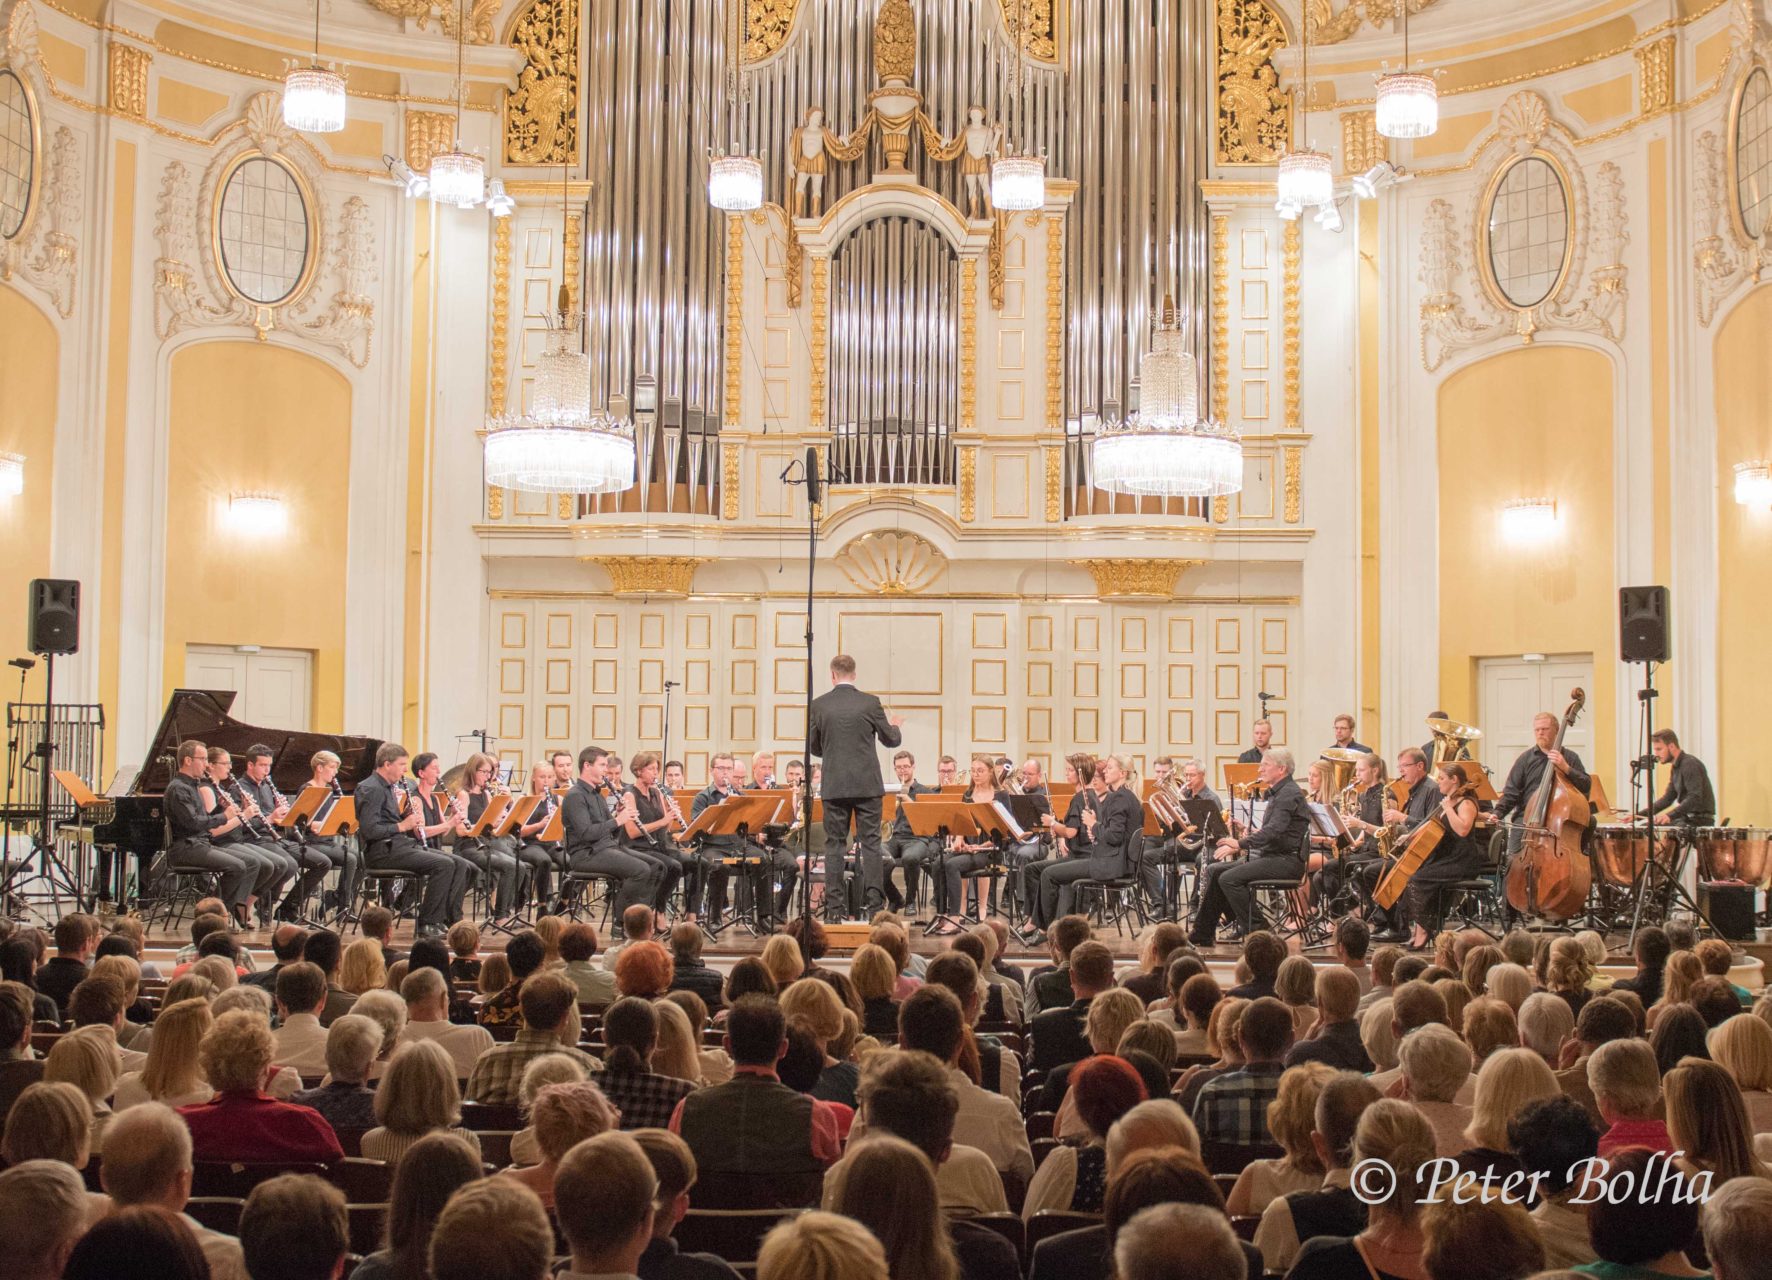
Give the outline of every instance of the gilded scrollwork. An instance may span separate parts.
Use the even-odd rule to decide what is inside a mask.
[[[726,520],[738,520],[740,513],[740,465],[741,455],[740,446],[735,440],[721,443],[721,517]]]
[[[1302,238],[1299,219],[1286,221],[1283,237],[1283,334],[1284,426],[1287,430],[1300,430],[1301,342],[1301,292]]]
[[[947,558],[928,541],[914,533],[892,530],[883,530],[858,537],[846,545],[833,559],[857,589],[880,595],[912,595],[929,586],[947,567]]]
[[[800,0],[746,0],[744,56],[746,63],[756,63],[766,60],[781,50],[791,34]]]
[[[1065,230],[1063,217],[1055,214],[1048,217],[1046,241],[1046,330],[1045,334],[1046,422],[1048,430],[1057,431],[1063,427],[1064,381],[1063,275]],[[1056,450],[1048,455],[1048,470],[1055,465]]]
[[[148,50],[119,42],[111,44],[109,55],[109,106],[118,115],[145,121],[148,111],[148,86],[152,55]]]
[[[809,424],[816,429],[823,429],[826,414],[825,399],[827,365],[828,283],[830,259],[819,253],[813,257],[811,267],[811,307],[810,326],[811,359],[809,397]]]
[[[1302,447],[1290,446],[1283,450],[1283,518],[1285,523],[1295,524],[1300,522],[1302,515]]]
[[[1047,445],[1043,447],[1044,481],[1044,503],[1045,519],[1047,523],[1058,523],[1062,517],[1062,448],[1057,445]]]
[[[1175,599],[1177,581],[1184,570],[1202,565],[1205,561],[1193,559],[1093,559],[1071,563],[1088,570],[1095,581],[1098,598],[1105,599]]]
[[[459,24],[460,7],[452,0],[363,0],[368,7],[393,17],[415,21],[420,30],[427,29],[432,20],[436,20],[442,33],[452,39],[456,37]],[[478,44],[488,44],[494,41],[494,25],[502,0],[473,0],[467,14],[467,42]]]
[[[957,448],[957,457],[959,477],[958,496],[958,518],[961,523],[972,523],[976,518],[976,499],[977,461],[978,447],[974,445],[962,445]]]
[[[598,557],[595,562],[610,575],[613,596],[686,597],[692,590],[695,570],[707,560],[701,557]]]
[[[969,255],[961,259],[959,411],[961,430],[972,430],[976,421],[977,376],[977,257]]]
[[[735,428],[742,424],[743,356],[744,318],[743,313],[744,265],[744,236],[742,214],[729,214],[727,219],[726,305],[725,332],[726,341],[723,421],[726,426]]]
[[[508,343],[510,312],[510,272],[512,241],[511,218],[496,219],[493,260],[491,332],[488,377],[488,416],[500,416],[506,411],[508,378]]]
[[[873,56],[876,75],[882,83],[898,82],[909,83],[913,78],[916,50],[916,40],[913,10],[908,0],[883,0],[875,22]]]
[[[504,154],[507,165],[544,166],[574,163],[577,157],[580,86],[579,39],[579,0],[535,0],[512,27],[509,43],[526,58],[515,90],[505,99]]]
[[[1283,89],[1273,59],[1275,52],[1287,44],[1286,32],[1277,12],[1264,0],[1217,0],[1217,86],[1216,161],[1222,165],[1253,165],[1273,163],[1291,139],[1291,95]]]
[[[1006,34],[1014,31],[1018,21],[1022,24],[1021,47],[1025,56],[1039,62],[1055,65],[1059,62],[1058,35],[1058,13],[1056,0],[999,0],[999,6]]]
[[[1332,0],[1306,0],[1304,8],[1311,43],[1325,45],[1343,42],[1358,33],[1365,24],[1380,28],[1400,19],[1405,0],[1346,0],[1338,10]],[[1406,0],[1409,14],[1415,15],[1432,6],[1437,0]]]

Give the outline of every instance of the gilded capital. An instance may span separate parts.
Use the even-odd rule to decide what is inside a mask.
[[[707,558],[689,557],[590,557],[609,574],[614,596],[687,596],[691,591],[695,570]]]
[[[1174,599],[1177,579],[1184,570],[1201,565],[1205,561],[1176,559],[1094,559],[1071,562],[1088,570],[1095,580],[1098,596],[1102,599]]]
[[[109,53],[109,106],[114,113],[134,119],[146,120],[148,107],[148,85],[152,54],[147,50],[121,43],[112,43]]]

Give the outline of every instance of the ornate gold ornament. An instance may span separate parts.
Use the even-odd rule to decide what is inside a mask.
[[[802,305],[803,295],[805,250],[793,220],[785,217],[786,235],[784,257],[787,303],[790,309],[797,309]]]
[[[740,515],[740,445],[736,442],[729,441],[721,443],[721,490],[722,518],[726,520],[737,520]]]
[[[8,66],[22,87],[30,119],[24,131],[34,170],[40,170],[11,239],[0,239],[0,281],[25,281],[43,292],[63,319],[73,316],[78,290],[78,241],[74,232],[81,226],[82,168],[76,136],[66,124],[57,126],[45,157],[40,90],[55,91],[42,61],[34,12],[29,2],[0,2],[0,65]]]
[[[139,120],[145,120],[148,112],[148,85],[152,54],[147,50],[115,41],[109,48],[109,106],[116,114]]]
[[[1175,599],[1177,580],[1184,570],[1202,565],[1205,561],[1186,559],[1091,559],[1071,562],[1090,571],[1095,581],[1098,596],[1102,599]]]
[[[1213,374],[1211,398],[1213,419],[1224,421],[1228,417],[1230,289],[1229,238],[1230,220],[1227,215],[1215,214],[1212,220],[1212,278]]]
[[[1295,524],[1300,522],[1302,514],[1302,447],[1290,446],[1283,449],[1283,518],[1285,523]]]
[[[545,166],[574,163],[577,159],[580,69],[579,62],[579,0],[535,0],[512,27],[509,43],[526,58],[515,90],[505,99],[504,160],[510,165]]]
[[[1003,256],[1003,241],[1004,219],[1000,216],[993,216],[991,234],[987,251],[987,283],[990,302],[993,310],[1000,312],[1004,305],[1004,294],[1006,278]]]
[[[1401,17],[1404,0],[1347,0],[1338,11],[1332,0],[1305,0],[1305,20],[1309,24],[1310,40],[1313,45],[1328,45],[1342,42],[1356,34],[1364,24],[1382,28]],[[1437,0],[1406,0],[1409,14],[1414,15],[1433,5]]]
[[[452,40],[456,37],[459,20],[458,5],[451,0],[363,0],[368,7],[393,17],[415,21],[420,30],[426,29],[433,18],[438,20],[441,31]],[[490,44],[494,39],[494,24],[502,0],[473,0],[467,15],[467,43]]]
[[[1297,431],[1300,427],[1301,313],[1300,299],[1302,242],[1299,218],[1286,221],[1283,239],[1283,338],[1284,428]]]
[[[575,519],[577,500],[576,495],[565,493],[556,494],[556,513],[557,519],[563,522]]]
[[[609,574],[612,584],[611,593],[616,596],[685,597],[691,592],[694,573],[700,564],[707,562],[706,558],[690,557],[598,557],[593,560]]]
[[[958,447],[957,454],[959,477],[958,518],[961,523],[972,523],[976,517],[976,493],[977,445],[963,445]]]
[[[582,274],[582,258],[584,217],[583,208],[579,206],[571,209],[568,213],[563,233],[563,250],[566,267],[566,284],[569,297],[569,309],[575,312],[579,311]]]
[[[786,43],[791,33],[799,5],[799,0],[746,0],[745,28],[746,40],[742,52],[744,60],[749,63],[761,62],[777,53]]]
[[[1342,130],[1342,170],[1349,174],[1359,174],[1388,159],[1388,140],[1376,131],[1376,111],[1371,109],[1346,112],[1341,118]]]
[[[811,361],[809,385],[809,425],[816,429],[824,428],[826,415],[825,397],[827,369],[828,280],[829,258],[816,253],[811,260]]]
[[[1289,93],[1282,88],[1272,55],[1288,43],[1285,29],[1277,13],[1263,0],[1217,0],[1217,92],[1216,159],[1220,165],[1257,165],[1274,163],[1291,138],[1292,103]]]
[[[914,16],[909,0],[883,0],[874,25],[873,59],[876,77],[882,82],[901,81],[907,83],[913,79],[916,48]]]
[[[727,214],[727,244],[725,384],[722,420],[726,426],[736,428],[742,424],[743,343],[744,230],[742,214]]]
[[[1062,517],[1062,448],[1057,445],[1045,445],[1042,449],[1044,468],[1045,520],[1049,523],[1059,523]]]
[[[945,570],[948,561],[938,549],[917,534],[891,530],[883,530],[861,536],[848,543],[833,559],[854,586],[863,591],[886,596],[909,595],[923,590]]]
[[[1676,37],[1670,34],[1640,46],[1634,51],[1638,64],[1639,117],[1650,117],[1671,111],[1675,105],[1676,64],[1675,59]]]
[[[422,174],[429,171],[432,158],[438,153],[450,150],[454,139],[454,118],[449,113],[429,112],[408,109],[405,113],[405,161],[414,172]]]
[[[1038,62],[1055,65],[1059,62],[1057,15],[1055,0],[1023,0],[1022,20],[1024,27],[1021,44],[1024,55]],[[1017,0],[999,0],[999,13],[1005,25],[1006,33],[1013,30]]]
[[[960,358],[959,413],[961,430],[972,430],[976,422],[977,376],[977,258],[968,255],[961,262],[960,317]]]
[[[1064,413],[1063,302],[1064,220],[1060,215],[1050,215],[1047,220],[1046,263],[1046,414],[1048,430],[1062,430]]]
[[[1212,508],[1211,517],[1214,524],[1223,524],[1228,521],[1230,512],[1229,497],[1222,495],[1214,498]]]
[[[502,415],[507,408],[508,344],[510,300],[511,217],[495,219],[491,329],[488,377],[488,416]]]
[[[495,521],[503,519],[504,515],[504,488],[497,486],[488,486],[486,506],[488,519]]]

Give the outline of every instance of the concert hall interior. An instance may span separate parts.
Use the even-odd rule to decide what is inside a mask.
[[[7,705],[0,953],[77,916],[140,931],[135,959],[171,977],[200,923],[268,969],[282,924],[352,947],[391,912],[388,958],[472,924],[486,958],[595,929],[586,1009],[629,995],[605,949],[655,937],[712,1002],[788,927],[852,988],[887,959],[894,1002],[957,948],[982,947],[1003,1052],[1032,1060],[1032,1011],[1072,1002],[1068,958],[1083,928],[1179,1034],[1189,1018],[1165,980],[1182,956],[1241,991],[1254,936],[1331,974],[1369,944],[1450,964],[1491,947],[1576,1006],[1558,972],[1638,982],[1643,943],[1698,955],[1751,1005],[1772,952],[1772,688],[1762,655],[1772,623],[1772,17],[1767,0],[227,0],[0,0],[0,679]],[[459,1018],[520,1014],[513,984],[455,996]],[[1747,1103],[1754,1134],[1772,1134],[1772,1044]],[[891,1044],[897,1016],[869,1003],[862,1030]],[[1295,1034],[1320,1040],[1308,972]],[[1381,1280],[1427,1274],[1389,1256],[1364,1263]],[[1144,1253],[1117,1264],[1124,1280],[1164,1274]]]

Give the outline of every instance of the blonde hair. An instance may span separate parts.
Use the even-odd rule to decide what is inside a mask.
[[[208,979],[214,986],[216,994],[234,988],[238,983],[238,972],[234,963],[227,958],[217,955],[210,955],[198,959],[187,972],[187,976],[196,976]]]
[[[834,989],[828,984],[815,978],[803,978],[792,983],[780,994],[779,1003],[784,1020],[799,1017],[805,1020],[813,1033],[828,1047],[844,1033],[843,1008]]]
[[[372,938],[361,938],[344,949],[339,968],[338,986],[352,994],[361,996],[371,991],[386,988],[386,963],[380,943]]]
[[[1084,1034],[1097,1053],[1114,1053],[1121,1039],[1130,1027],[1145,1017],[1144,1003],[1136,994],[1124,988],[1115,987],[1103,992],[1091,1001],[1085,1017]]]
[[[1451,1102],[1470,1074],[1472,1061],[1471,1049],[1449,1028],[1440,1023],[1430,1023],[1407,1034],[1397,1047],[1399,1065],[1409,1084],[1411,1098],[1418,1101]]]
[[[531,1103],[530,1116],[537,1144],[545,1159],[557,1164],[573,1146],[584,1140],[618,1127],[619,1113],[595,1083],[588,1079],[547,1085],[536,1093]]]
[[[864,1000],[891,997],[895,989],[898,976],[896,967],[890,954],[877,944],[867,943],[856,950],[851,960],[850,977],[858,995]]]
[[[1702,964],[1695,952],[1687,950],[1671,952],[1663,972],[1664,980],[1663,995],[1658,1004],[1662,1006],[1687,1002],[1692,984],[1705,975]]]
[[[1172,1097],[1149,1099],[1134,1106],[1110,1127],[1106,1140],[1106,1169],[1110,1180],[1126,1159],[1137,1151],[1167,1147],[1179,1147],[1197,1157],[1200,1151],[1199,1134],[1190,1117]]]
[[[1378,1071],[1394,1070],[1397,1063],[1396,1041],[1393,1019],[1393,1001],[1389,996],[1376,1001],[1361,1017],[1360,1034],[1362,1045]]]
[[[125,954],[112,954],[97,958],[88,975],[96,977],[112,976],[123,985],[125,1007],[133,1005],[139,997],[141,970],[139,962],[133,957]]]
[[[121,1061],[112,1030],[109,1026],[92,1025],[79,1028],[62,1036],[51,1049],[44,1064],[42,1079],[46,1083],[64,1082],[77,1086],[93,1104],[101,1104],[114,1093],[121,1070]]]
[[[539,1090],[551,1084],[566,1083],[588,1079],[586,1069],[574,1058],[562,1052],[551,1052],[537,1057],[530,1062],[523,1072],[518,1091],[519,1104],[526,1114]]]
[[[1518,1025],[1514,1012],[1505,1001],[1492,996],[1482,996],[1473,1000],[1465,1007],[1462,1023],[1463,1038],[1470,1047],[1477,1062],[1482,1063],[1499,1050],[1516,1047],[1520,1044]]]
[[[379,1028],[382,1038],[377,1058],[385,1058],[394,1052],[398,1039],[408,1020],[408,1011],[404,1000],[396,993],[382,989],[365,992],[353,1004],[349,1013],[371,1019]]]
[[[1477,1072],[1471,1120],[1464,1134],[1473,1145],[1500,1151],[1512,1150],[1507,1137],[1508,1121],[1529,1103],[1541,1099],[1558,1097],[1561,1091],[1555,1076],[1543,1058],[1527,1048],[1507,1048],[1492,1052]]]
[[[162,1009],[155,1021],[145,1064],[140,1075],[142,1085],[151,1099],[183,1095],[204,1083],[199,1057],[200,1044],[214,1022],[209,1003],[201,999],[187,999]]]
[[[1667,1127],[1675,1148],[1684,1151],[1687,1164],[1714,1172],[1719,1183],[1738,1177],[1772,1178],[1772,1173],[1757,1156],[1749,1117],[1741,1091],[1729,1072],[1721,1064],[1687,1056],[1663,1077]]]
[[[1437,1155],[1434,1131],[1423,1113],[1410,1103],[1384,1097],[1369,1105],[1361,1115],[1353,1140],[1354,1164],[1374,1159],[1391,1168],[1392,1178],[1374,1180],[1378,1185],[1368,1190],[1374,1194],[1367,1200],[1369,1218],[1413,1221],[1419,1212],[1426,1191],[1421,1172]]]
[[[702,1081],[699,1044],[687,1012],[675,1002],[666,997],[651,1002],[658,1018],[658,1039],[651,1058],[651,1069],[658,1074],[698,1084]]]
[[[1312,1141],[1317,1101],[1325,1084],[1338,1073],[1325,1063],[1311,1062],[1287,1069],[1281,1077],[1277,1094],[1266,1110],[1267,1123],[1273,1139],[1285,1151],[1287,1163],[1300,1172],[1321,1175],[1326,1171]]]
[[[544,966],[561,963],[560,941],[567,924],[565,918],[555,915],[546,915],[537,920],[533,927],[536,934],[542,941],[544,948]]]
[[[1275,978],[1275,995],[1289,1007],[1314,1006],[1316,994],[1316,966],[1307,958],[1301,955],[1290,955],[1282,962]]]
[[[393,1056],[375,1091],[374,1113],[381,1126],[393,1134],[419,1136],[434,1129],[451,1127],[459,1123],[461,1101],[453,1059],[441,1045],[431,1040],[416,1040],[402,1044]]]
[[[1772,1026],[1756,1017],[1737,1017],[1727,1019],[1708,1033],[1706,1043],[1711,1059],[1727,1071],[1742,1091],[1772,1091]]]
[[[75,1084],[62,1082],[37,1082],[20,1092],[6,1115],[3,1135],[0,1139],[0,1157],[8,1166],[35,1159],[57,1160],[76,1168],[83,1168],[89,1161],[92,1117],[91,1102]]]
[[[477,988],[480,993],[486,995],[495,994],[507,987],[512,980],[512,973],[508,959],[502,951],[494,951],[484,958],[477,983]]]
[[[1241,1050],[1237,1032],[1243,1013],[1250,1002],[1246,999],[1228,996],[1214,1005],[1206,1027],[1206,1046],[1209,1051],[1226,1060],[1241,1061]]]
[[[1660,1092],[1657,1063],[1653,1049],[1644,1040],[1628,1039],[1607,1042],[1595,1048],[1587,1060],[1589,1083],[1597,1102],[1610,1103],[1613,1110],[1628,1118],[1644,1118],[1651,1115]]]
[[[1506,1002],[1517,1016],[1522,1004],[1533,992],[1532,977],[1526,969],[1514,963],[1505,961],[1491,966],[1484,975],[1485,994]]]
[[[1446,1025],[1456,1027],[1462,1025],[1463,1012],[1472,999],[1471,990],[1458,978],[1443,978],[1437,980],[1432,984],[1435,990],[1440,993],[1447,1009],[1447,1020]]]
[[[1551,993],[1584,991],[1594,975],[1593,967],[1581,942],[1573,937],[1559,937],[1552,942],[1546,973],[1546,987]]]
[[[1133,1051],[1141,1051],[1149,1055],[1168,1073],[1173,1069],[1178,1053],[1177,1041],[1172,1028],[1141,1017],[1125,1030],[1113,1052],[1122,1057]]]
[[[798,941],[786,934],[775,934],[769,938],[760,954],[760,959],[779,987],[784,989],[802,976],[804,964]]]
[[[200,1066],[211,1087],[219,1092],[257,1089],[276,1053],[275,1041],[266,1019],[245,1011],[235,1011],[220,1015],[203,1039],[199,1051]]]
[[[756,1273],[757,1280],[890,1280],[883,1245],[868,1229],[852,1219],[834,1213],[811,1211],[779,1223],[766,1234],[759,1252]]]

